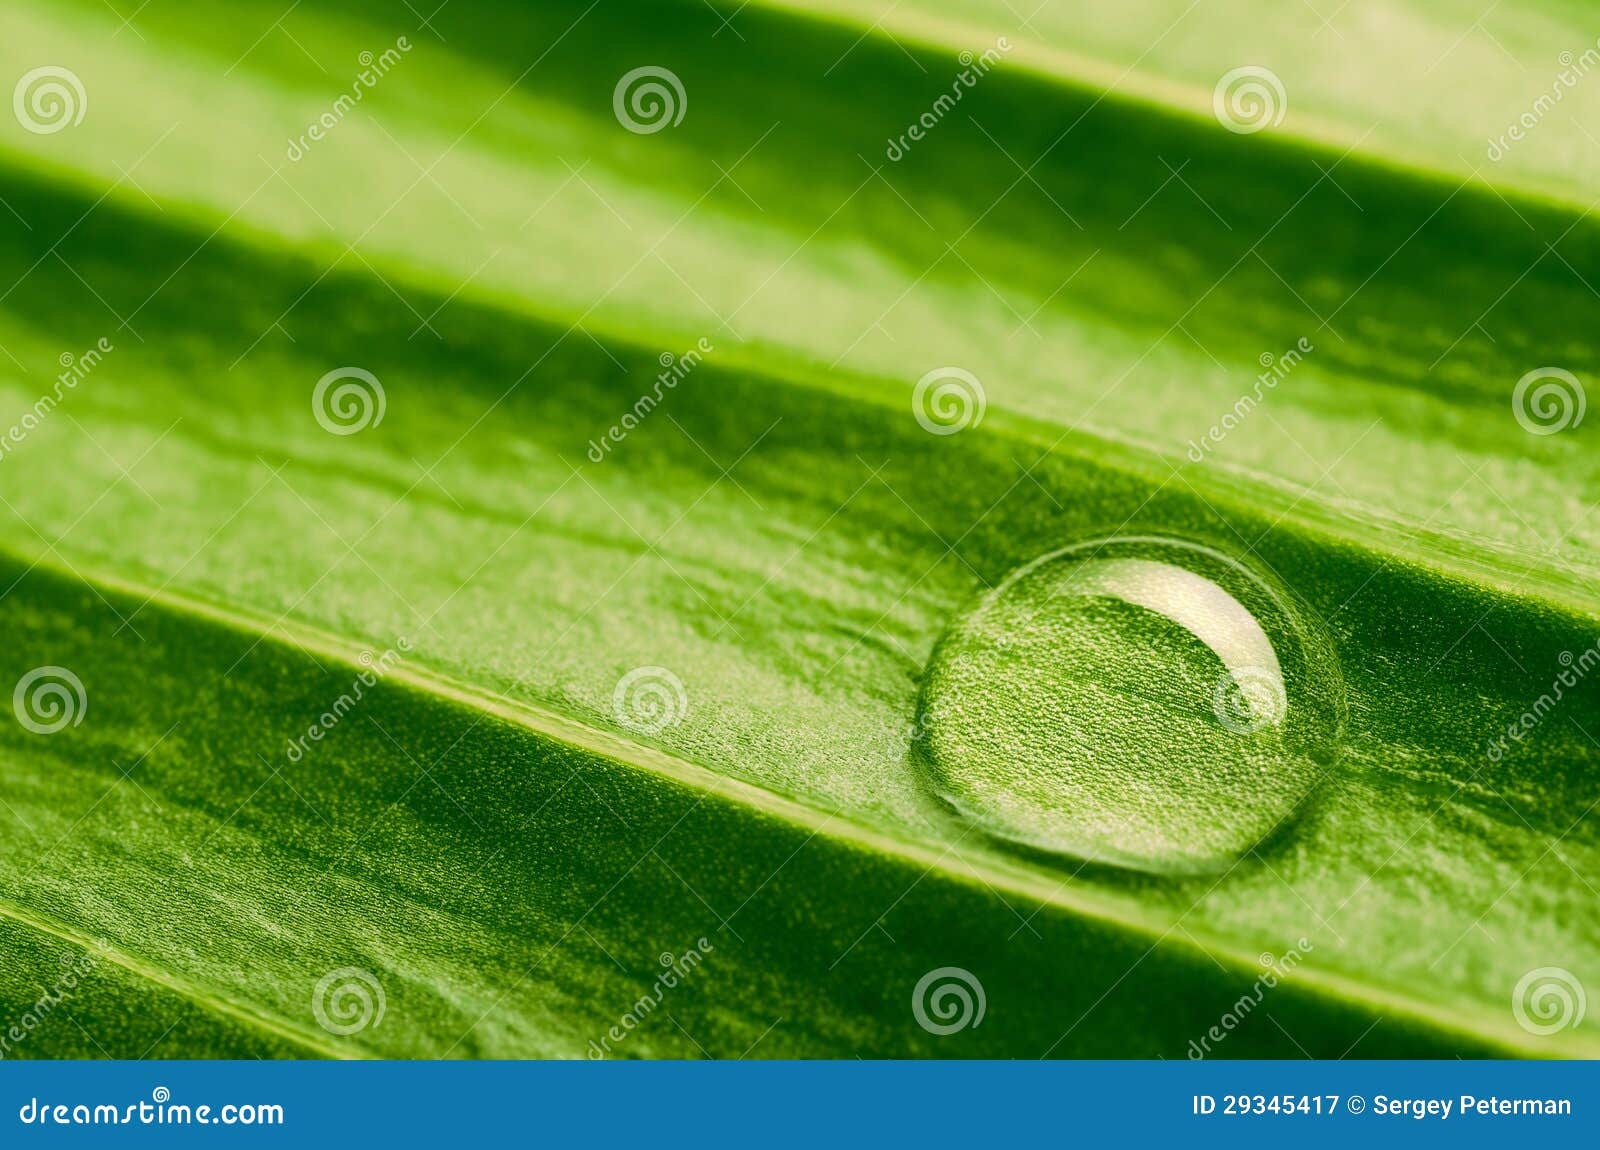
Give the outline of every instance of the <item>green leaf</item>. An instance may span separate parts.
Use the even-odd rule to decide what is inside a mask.
[[[1527,67],[1482,64],[1491,47],[1430,4],[1371,2],[1319,38],[1312,15],[1238,3],[1213,21],[1162,6],[1092,21],[1055,9],[1024,26],[955,2],[829,8],[453,3],[422,30],[378,3],[240,4],[224,25],[176,4],[143,11],[130,34],[103,5],[19,2],[0,55],[5,77],[59,63],[84,85],[84,120],[51,135],[0,124],[0,404],[19,421],[0,458],[6,676],[59,666],[82,682],[81,721],[50,734],[3,724],[3,998],[19,1018],[52,986],[61,953],[90,955],[94,969],[16,1054],[582,1056],[619,1026],[611,1055],[1183,1055],[1225,1017],[1250,1015],[1211,1054],[1594,1054],[1595,1021],[1540,1035],[1511,1006],[1529,972],[1553,966],[1596,985],[1595,688],[1540,703],[1595,640],[1592,424],[1533,436],[1512,409],[1516,381],[1543,365],[1593,377],[1594,160],[1569,146],[1593,95],[1582,87],[1492,171],[1461,158],[1539,94],[1518,87],[1582,46],[1583,21],[1502,4],[1484,30]],[[1241,857],[1178,875],[1014,847],[931,797],[928,756],[989,793],[1042,745],[1023,664],[940,677],[986,594],[1038,557],[1106,535],[1181,537],[1261,573],[1332,653],[1340,700],[1329,751],[1282,818],[1203,791],[1213,757],[1159,724],[1138,740],[1149,660],[1123,647],[1133,622],[1092,645],[1118,675],[1071,686],[1063,705],[1142,779],[1179,779]],[[1211,86],[1238,65],[1271,66],[1288,95],[1281,125],[1240,136],[1210,116]],[[682,123],[643,135],[619,124],[612,89],[635,67],[669,68],[685,90]],[[940,1036],[911,1007],[923,976],[953,966],[985,988],[982,1024]],[[953,367],[980,381],[986,409],[955,435],[913,407],[918,380]],[[378,379],[384,404],[355,435],[331,434],[313,390],[344,367]],[[1000,56],[949,112],[930,113],[971,54]],[[354,107],[329,109],[400,35],[408,40]],[[954,739],[926,729],[931,694],[956,691]],[[325,1024],[341,987],[368,1025]],[[1540,721],[1499,756],[1489,746],[1526,712]],[[68,354],[81,378],[40,413]],[[1262,953],[1294,969],[1262,994]],[[629,711],[628,683],[672,712]],[[1315,686],[1286,663],[1291,708]],[[652,1000],[691,950],[704,961]],[[326,136],[291,147],[326,112]]]

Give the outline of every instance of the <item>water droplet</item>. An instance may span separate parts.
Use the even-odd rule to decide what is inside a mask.
[[[1205,873],[1224,869],[1286,821],[1335,761],[1344,728],[1343,686],[1331,640],[1306,608],[1267,571],[1211,548],[1175,539],[1140,536],[1091,541],[1043,556],[1015,571],[949,628],[927,670],[921,703],[919,756],[935,793],[959,815],[993,836],[1038,849],[1159,873]]]

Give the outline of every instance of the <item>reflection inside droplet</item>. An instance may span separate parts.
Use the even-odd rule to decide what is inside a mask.
[[[919,755],[935,793],[959,814],[994,836],[1037,848],[1160,873],[1221,870],[1274,830],[1295,810],[1333,761],[1343,728],[1343,688],[1330,643],[1318,625],[1269,574],[1217,550],[1169,538],[1131,537],[1086,543],[1044,556],[1016,571],[950,627],[928,668],[923,691]]]

